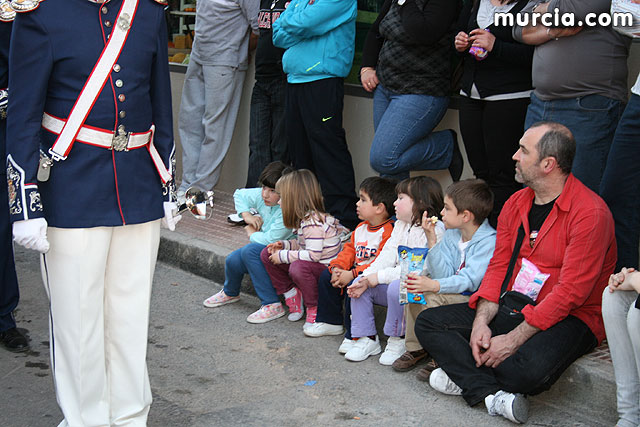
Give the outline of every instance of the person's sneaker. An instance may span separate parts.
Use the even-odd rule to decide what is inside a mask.
[[[272,304],[264,305],[258,310],[247,317],[247,322],[255,324],[259,324],[268,322],[279,318],[285,316],[285,311],[281,303],[274,303]]]
[[[306,312],[306,323],[313,324],[315,324],[316,319],[317,315],[317,306],[313,306],[311,307],[307,307]]]
[[[437,363],[434,359],[429,357],[427,361],[426,366],[420,369],[416,374],[416,378],[421,381],[428,382],[429,382],[429,378],[432,372],[439,367]]]
[[[234,225],[238,225],[242,226],[247,225],[242,216],[236,213],[235,213],[228,215],[227,220],[230,223]]]
[[[379,354],[381,352],[381,348],[379,338],[376,334],[375,340],[373,340],[368,337],[362,337],[357,340],[345,355],[345,359],[356,362],[363,361],[370,356]]]
[[[345,354],[354,346],[357,341],[352,339],[344,338],[340,346],[339,347],[338,352],[341,354]]]
[[[179,207],[187,202],[186,201],[185,191],[181,190],[177,190],[176,195],[176,203],[178,204],[178,208]]]
[[[289,313],[288,318],[289,321],[297,321],[301,319],[303,315],[303,301],[302,294],[298,288],[293,288],[296,292],[295,295],[291,297],[285,299],[286,304],[289,309]]]
[[[393,369],[400,372],[405,372],[411,370],[416,367],[416,365],[426,357],[428,353],[423,349],[415,351],[407,351],[394,361],[392,365]]]
[[[222,290],[203,301],[203,306],[211,308],[216,307],[232,303],[239,301],[240,297],[238,296],[229,296],[225,294],[223,290]]]
[[[402,356],[405,351],[405,339],[398,337],[389,337],[384,353],[380,356],[379,363],[386,366],[391,366],[398,358]]]
[[[495,416],[502,416],[515,423],[525,423],[528,418],[529,403],[525,396],[521,394],[514,394],[500,390],[493,395],[488,395],[485,399],[485,404],[490,415]]]
[[[452,159],[448,169],[450,173],[451,177],[454,182],[459,181],[463,171],[464,166],[464,162],[459,146],[458,141],[457,134],[454,130],[450,129],[453,137],[453,150]]]
[[[311,326],[304,330],[304,334],[310,337],[319,337],[331,335],[340,335],[344,333],[344,328],[340,325],[335,325],[322,322],[315,322]]]
[[[437,368],[430,374],[429,379],[429,383],[431,387],[435,390],[445,394],[451,395],[458,396],[462,395],[462,389],[451,380],[442,368]]]

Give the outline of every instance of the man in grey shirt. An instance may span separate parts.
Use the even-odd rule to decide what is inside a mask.
[[[542,3],[538,0],[532,0],[521,13],[555,13],[556,7],[559,14],[573,13],[576,27],[546,27],[542,24],[514,27],[514,38],[524,43],[535,45],[532,74],[534,90],[526,117],[525,130],[538,121],[554,121],[566,125],[575,136],[577,147],[572,173],[593,191],[598,191],[613,136],[627,99],[627,59],[629,52],[630,40],[608,27],[591,27],[584,25],[587,13],[608,13],[611,4],[611,0],[552,0]]]
[[[238,112],[243,84],[248,64],[249,38],[257,39],[259,2],[255,0],[201,0],[197,2],[195,37],[183,88],[179,120],[179,134],[183,152],[182,181],[178,191],[178,200],[182,199],[186,190],[193,185],[206,190],[212,189],[219,179],[222,162],[229,148]]]

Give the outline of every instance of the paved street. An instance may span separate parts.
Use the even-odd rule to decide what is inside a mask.
[[[284,318],[262,325],[249,325],[244,318],[260,306],[257,297],[246,296],[238,303],[214,309],[203,308],[201,301],[219,289],[220,285],[159,263],[157,268],[152,301],[148,357],[150,377],[154,398],[149,419],[150,426],[253,426],[276,425],[288,426],[309,425],[443,425],[508,426],[512,424],[503,419],[488,416],[483,404],[469,409],[461,398],[441,395],[415,379],[413,373],[399,374],[379,364],[376,357],[361,363],[349,363],[336,351],[342,337],[308,338],[302,334],[302,322],[291,323]],[[55,426],[62,418],[55,400],[48,356],[47,299],[41,282],[37,255],[18,248],[16,255],[22,294],[20,307],[16,314],[19,327],[27,329],[31,340],[32,352],[16,355],[0,349],[0,408],[3,426]],[[598,425],[588,419],[551,406],[539,399],[533,399],[529,426],[583,426]]]

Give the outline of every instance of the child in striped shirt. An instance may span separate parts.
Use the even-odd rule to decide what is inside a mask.
[[[290,313],[288,318],[291,322],[302,319],[304,303],[307,314],[304,328],[311,326],[315,321],[317,311],[318,291],[317,282],[321,273],[326,270],[330,262],[341,250],[341,235],[347,231],[336,218],[324,212],[324,205],[319,184],[312,172],[303,168],[283,176],[276,182],[276,192],[279,192],[284,225],[288,228],[296,229],[297,239],[279,241],[268,245],[261,254],[262,261],[278,294],[283,294]]]

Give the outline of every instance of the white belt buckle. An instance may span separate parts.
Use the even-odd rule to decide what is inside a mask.
[[[110,150],[121,151],[129,151],[128,147],[130,135],[130,132],[125,132],[124,127],[119,125],[117,133],[118,134],[114,133],[112,140],[111,146],[109,148]]]

